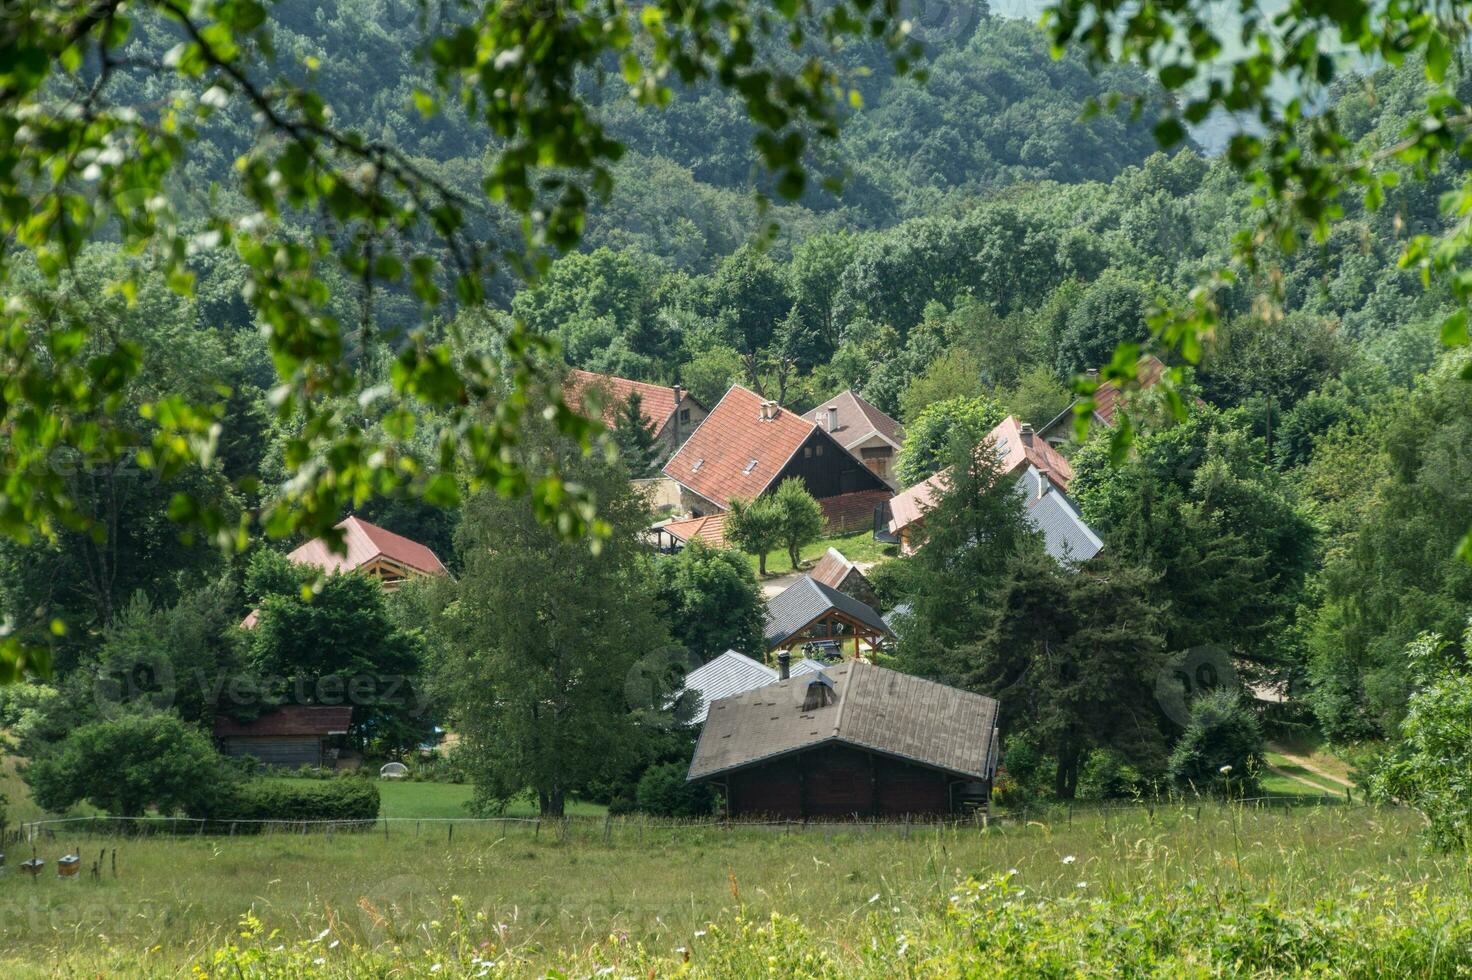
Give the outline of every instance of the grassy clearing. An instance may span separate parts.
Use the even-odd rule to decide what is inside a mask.
[[[850,560],[862,564],[874,563],[897,554],[896,547],[875,541],[871,531],[866,530],[858,533],[819,539],[803,547],[800,552],[800,568],[809,568],[819,560],[829,547],[833,547]],[[768,555],[767,568],[769,577],[788,574],[794,570],[785,551],[779,548]],[[756,556],[746,555],[754,571],[758,566]]]
[[[1062,975],[1083,970],[1088,950],[1069,952],[1111,915],[1125,928],[1165,929],[1173,915],[1183,921],[1154,952],[1256,923],[1248,908],[1263,901],[1285,914],[1319,915],[1321,903],[1372,902],[1375,915],[1362,924],[1352,908],[1334,922],[1364,938],[1403,920],[1421,930],[1445,921],[1442,911],[1421,907],[1428,895],[1458,905],[1459,935],[1416,936],[1416,947],[1440,943],[1443,971],[1472,963],[1472,888],[1467,858],[1435,855],[1420,847],[1414,813],[1354,806],[1230,808],[1209,804],[1114,811],[990,828],[882,829],[653,828],[630,820],[592,820],[574,821],[565,840],[550,825],[508,824],[422,827],[395,823],[388,832],[224,838],[143,839],[118,842],[119,877],[63,885],[50,876],[33,885],[11,876],[0,889],[0,976],[87,974],[178,976],[234,941],[242,951],[224,954],[219,975],[330,971],[343,975],[428,975],[433,962],[450,964],[439,976],[479,973],[472,956],[493,956],[512,975],[539,975],[560,964],[583,976],[616,961],[657,975],[678,970],[678,946],[695,950],[697,973],[738,976],[776,956],[778,974],[924,976],[965,971],[967,958],[1001,940],[995,929],[954,916],[953,894],[977,915],[1007,925],[1041,899],[1061,918],[1038,929],[1034,958],[1055,938]],[[1006,889],[1026,889],[1026,898],[1012,911],[992,909],[965,882],[996,882],[1011,870]],[[89,862],[109,839],[57,840],[41,844],[47,859],[77,845]],[[918,960],[909,966],[871,958],[871,939],[893,956],[902,936]],[[240,940],[238,923],[247,912],[260,919],[260,935]],[[1197,974],[1218,954],[1183,949]],[[1206,919],[1234,909],[1246,917],[1234,926]],[[1151,908],[1165,918],[1129,925]],[[1398,975],[1430,974],[1412,963]],[[1339,955],[1332,945],[1304,950]]]
[[[465,818],[471,816],[468,805],[473,796],[473,788],[468,784],[379,780],[377,784],[381,801],[380,816],[398,819],[420,819]],[[567,804],[568,815],[574,817],[602,816],[607,810],[601,805],[574,800]],[[515,801],[507,808],[506,817],[531,817],[537,814],[537,804],[529,797]],[[271,781],[287,783],[309,783],[313,780],[296,777],[274,777]]]

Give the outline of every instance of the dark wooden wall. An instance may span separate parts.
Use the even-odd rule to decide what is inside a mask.
[[[801,478],[813,496],[821,499],[864,490],[888,490],[887,484],[866,467],[822,430],[816,429],[770,485],[770,492],[774,492],[781,482],[793,475]]]
[[[793,819],[821,817],[860,817],[946,814],[950,809],[949,776],[927,768],[846,746],[827,745],[730,774],[726,783],[728,812],[733,816],[772,816]]]

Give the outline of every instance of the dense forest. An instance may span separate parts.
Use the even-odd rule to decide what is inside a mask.
[[[708,406],[737,383],[802,412],[849,388],[916,430],[959,398],[1042,425],[1068,406],[1074,376],[1107,363],[1121,343],[1149,344],[1153,310],[1185,300],[1206,274],[1231,264],[1233,237],[1250,225],[1251,193],[1226,163],[1194,147],[1157,153],[1152,108],[1170,97],[1144,73],[1122,67],[1095,74],[1073,53],[1055,60],[1040,29],[977,9],[919,32],[930,53],[926,80],[897,77],[882,49],[854,42],[838,59],[860,93],[836,143],[816,143],[811,167],[837,182],[813,182],[797,201],[772,205],[750,147],[755,131],[734,95],[714,84],[686,86],[662,112],[623,99],[617,71],[584,80],[625,151],[611,196],[592,209],[579,250],[559,257],[533,287],[504,272],[491,310],[457,313],[468,343],[495,357],[512,317],[555,341],[568,366],[685,387]],[[1071,449],[1078,502],[1119,573],[1113,592],[1067,599],[1117,607],[1166,651],[1224,643],[1254,683],[1282,685],[1329,738],[1345,743],[1394,737],[1414,686],[1404,650],[1423,630],[1458,636],[1472,604],[1472,566],[1454,553],[1472,518],[1472,390],[1460,377],[1465,356],[1442,352],[1438,330],[1453,300],[1397,261],[1407,236],[1443,230],[1438,198],[1461,178],[1456,167],[1402,184],[1377,212],[1350,205],[1327,243],[1283,252],[1270,242],[1219,296],[1219,326],[1186,384],[1194,405],[1183,422],[1141,398],[1142,433],[1122,463],[1097,439]],[[114,416],[146,437],[156,423],[136,409],[172,393],[219,404],[221,439],[212,465],[165,474],[131,465],[67,465],[71,491],[108,534],[62,532],[57,542],[0,540],[0,613],[14,629],[42,635],[58,620],[56,683],[86,676],[157,636],[173,674],[246,656],[232,624],[268,596],[289,597],[300,584],[260,555],[283,545],[263,540],[229,560],[203,535],[179,534],[179,492],[239,515],[282,493],[301,433],[274,412],[271,357],[241,293],[245,277],[230,252],[200,248],[194,298],[173,293],[163,276],[145,277],[133,302],[101,288],[132,256],[97,242],[65,279],[72,312],[137,345],[145,366]],[[421,6],[408,0],[282,4],[276,42],[279,64],[314,76],[337,117],[397,146],[449,185],[475,189],[492,144],[484,131],[447,108],[427,117],[415,109]],[[403,424],[377,412],[371,393],[418,308],[407,292],[381,291],[366,311],[354,282],[328,282],[342,324],[372,323],[346,340],[343,357],[361,363],[365,384],[350,408],[369,426]],[[1354,141],[1390,146],[1425,93],[1420,65],[1338,80],[1331,106]],[[215,115],[172,193],[185,220],[244,205],[231,176],[252,124],[244,111]],[[385,491],[359,513],[429,545],[455,570],[468,568],[460,513]],[[433,646],[416,611],[399,609],[383,640],[404,663]],[[125,71],[118,98],[142,105],[182,96]],[[1144,769],[1163,769],[1168,746],[1098,740]],[[493,242],[520,234],[512,212],[492,209],[475,218],[476,233]],[[998,643],[995,623],[950,637],[951,651]],[[1047,572],[1032,567],[997,588],[1058,588]],[[430,425],[411,438],[420,468],[435,467]],[[140,52],[172,45],[163,27],[134,39]],[[1142,97],[1137,115],[1105,98],[1116,91]],[[192,723],[210,715],[203,703],[180,708]]]

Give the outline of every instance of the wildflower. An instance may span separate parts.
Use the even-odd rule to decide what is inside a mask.
[[[340,941],[334,939],[328,946],[329,949],[335,949],[340,945]]]
[[[322,965],[326,963],[325,957],[319,957],[313,960],[314,965]]]
[[[312,942],[320,942],[330,934],[330,928],[324,928],[315,938]]]
[[[443,963],[436,963],[431,966],[430,971],[432,973],[436,973],[440,972],[443,968]]]
[[[881,897],[879,893],[874,893],[868,901],[868,904],[872,904],[878,901],[880,897]]]
[[[1220,767],[1219,772],[1223,775],[1227,775],[1231,773],[1233,769],[1232,765],[1228,764]]]
[[[1076,857],[1073,855],[1067,855],[1062,858],[1062,863],[1065,865],[1073,865],[1076,861]]]
[[[1085,881],[1079,881],[1076,887],[1079,889],[1085,889],[1089,884]]]

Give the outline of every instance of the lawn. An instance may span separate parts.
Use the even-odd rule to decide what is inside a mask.
[[[803,547],[800,552],[801,561],[800,567],[809,568],[819,560],[829,547],[833,547],[851,561],[861,564],[871,564],[897,554],[896,546],[884,544],[875,540],[871,531],[866,530],[858,533],[822,538]],[[793,569],[785,549],[776,549],[767,556],[768,577],[790,573]],[[749,562],[754,570],[758,567],[757,557],[748,555]]]
[[[468,784],[383,780],[378,780],[382,816],[397,819],[465,818],[471,816],[467,806],[473,795],[472,787]],[[600,805],[574,800],[567,805],[568,815],[574,817],[602,816],[606,809]],[[535,816],[537,811],[536,803],[530,797],[514,801],[507,809],[505,816]],[[274,781],[289,783],[309,783],[313,780],[294,777],[275,777]]]
[[[1018,971],[1079,976],[1145,957],[1176,956],[1126,973],[1149,975],[1271,974],[1286,956],[1320,956],[1320,973],[1430,975],[1424,960],[1433,950],[1442,976],[1472,965],[1472,893],[1466,857],[1439,856],[1422,848],[1414,812],[1358,806],[1237,807],[1208,804],[1092,812],[978,828],[662,828],[623,818],[574,820],[566,834],[536,822],[417,826],[393,822],[387,832],[179,838],[42,840],[39,852],[48,859],[77,846],[86,858],[116,845],[119,876],[63,884],[51,876],[25,883],[11,875],[0,888],[0,976],[183,976],[231,943],[209,975],[234,976],[282,975],[482,976],[474,957],[493,958],[510,975],[540,976],[557,966],[584,977],[616,961],[615,975],[667,975],[683,969],[681,948],[692,949],[696,974],[921,976],[982,971],[987,961]],[[1045,971],[1036,962],[1055,947],[1058,960]],[[240,928],[247,912],[261,925]]]

